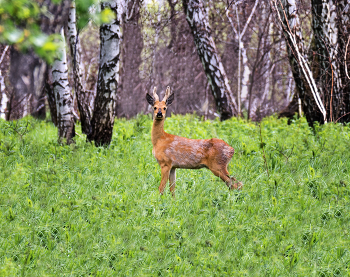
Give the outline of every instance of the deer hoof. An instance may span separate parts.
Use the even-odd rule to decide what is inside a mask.
[[[237,190],[241,190],[243,186],[244,185],[240,182],[238,182],[234,183],[232,186],[231,184],[230,190],[237,189]]]

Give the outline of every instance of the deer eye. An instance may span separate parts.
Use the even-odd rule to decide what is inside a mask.
[[[154,107],[154,111],[155,110],[158,108]]]
[[[164,107],[164,110],[166,110],[166,107]]]

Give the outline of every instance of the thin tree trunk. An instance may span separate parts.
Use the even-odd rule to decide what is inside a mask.
[[[242,50],[243,46],[241,33],[240,28],[239,16],[238,9],[237,5],[235,5],[236,9],[237,27],[238,49],[238,61],[237,80],[237,109],[238,115],[242,116],[241,115],[241,99],[242,101],[241,94],[241,72],[242,54]],[[231,23],[232,27],[233,27],[232,21]]]
[[[71,143],[73,138],[75,135],[75,126],[73,112],[73,105],[72,96],[68,81],[68,72],[65,43],[63,28],[62,27],[61,32],[62,43],[60,49],[60,58],[55,60],[52,66],[52,70],[53,86],[55,96],[57,113],[57,117],[58,135],[59,141],[63,142],[65,140],[67,144]]]
[[[286,105],[288,105],[288,103],[292,101],[294,93],[294,88],[295,82],[294,84],[293,76],[291,71],[289,71],[288,76],[288,87],[287,89],[285,101]]]
[[[254,110],[253,103],[253,98],[252,100],[253,92],[253,87],[255,78],[255,72],[257,71],[259,63],[264,60],[264,56],[260,57],[258,56],[262,55],[260,53],[261,44],[263,43],[263,36],[266,30],[266,28],[268,25],[269,24],[265,24],[259,31],[258,38],[258,45],[256,51],[255,60],[254,64],[252,68],[252,71],[249,77],[250,77],[250,81],[249,90],[247,94],[249,96],[248,103],[248,112],[247,110],[248,119],[250,119],[252,110]],[[261,100],[264,101],[264,100],[265,99]]]
[[[229,85],[228,79],[211,34],[211,29],[209,23],[208,15],[205,10],[202,0],[183,0],[183,5],[187,20],[191,29],[194,39],[195,44],[197,48],[197,52],[202,63],[213,93],[220,116],[220,120],[226,120],[237,114],[236,103]]]
[[[238,7],[238,3],[234,4],[236,13],[237,23],[237,31],[234,25],[232,20],[233,14],[232,5],[228,6],[226,10],[226,15],[230,22],[232,28],[234,32],[238,45],[238,63],[237,78],[238,82],[237,87],[237,110],[239,115],[241,115],[242,106],[242,102],[244,103],[244,107],[249,109],[249,104],[250,100],[249,93],[249,88],[248,84],[250,79],[251,72],[249,68],[247,55],[245,46],[242,40],[249,24],[255,11],[259,1],[256,0],[250,15],[245,24],[242,31],[240,29],[240,24]],[[243,64],[243,74],[241,74],[241,67]]]
[[[121,32],[120,28],[121,24],[122,8],[123,0],[112,0],[101,4],[101,9],[103,10],[108,7],[116,13],[117,17],[111,24],[104,24],[100,26],[100,37],[101,41],[100,48],[100,61],[98,77],[97,95],[95,100],[93,117],[91,122],[92,128],[92,132],[87,136],[90,141],[95,141],[95,146],[109,145],[112,138],[115,110],[117,98],[117,91],[119,79],[120,41],[121,43]]]
[[[272,43],[271,39],[273,36],[274,30],[273,26],[273,22],[270,18],[270,14],[268,11],[268,7],[264,0],[262,4],[262,16],[263,22],[269,21],[268,22],[268,34],[266,38],[264,40],[263,46],[268,49],[270,49],[267,55],[265,60],[266,60],[264,68],[265,72],[264,76],[265,82],[264,90],[263,95],[261,98],[261,104],[267,99],[270,93],[271,76],[272,70],[271,70],[274,63],[273,58],[274,60],[274,56],[272,55],[271,48]]]
[[[45,78],[44,78],[47,65],[44,61],[41,60],[39,65],[35,68],[33,73],[34,77],[34,91],[32,104],[33,110],[31,111],[31,115],[36,118],[40,119],[44,119],[46,118],[45,97],[45,93],[44,88]]]
[[[243,71],[242,78],[241,97],[241,102],[243,103],[242,107],[247,109],[249,104],[249,91],[250,83],[249,85],[250,79],[251,71],[248,64],[247,50],[244,46],[243,41],[242,43],[242,49],[241,47],[242,55],[242,61]]]
[[[69,12],[67,30],[67,37],[69,44],[70,53],[72,58],[72,62],[74,85],[74,92],[76,96],[80,117],[82,132],[87,135],[91,132],[91,113],[86,92],[82,82],[81,57],[81,48],[78,36],[76,24],[76,14],[75,1],[72,0]]]
[[[6,117],[7,104],[8,100],[5,90],[5,88],[4,75],[3,77],[0,69],[0,118],[1,118],[5,119]]]
[[[6,119],[7,106],[8,98],[6,93],[5,80],[1,70],[0,69],[0,118]],[[2,52],[0,56],[0,65],[2,64],[4,60],[6,55],[9,48],[8,44],[7,46],[0,46],[0,47],[2,50]]]

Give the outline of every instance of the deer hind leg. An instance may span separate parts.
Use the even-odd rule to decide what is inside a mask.
[[[169,187],[173,197],[175,198],[175,190],[176,174],[176,168],[172,168],[170,171],[169,178]]]
[[[164,165],[162,166],[161,167],[161,182],[159,188],[159,193],[162,195],[164,191],[165,187],[169,177],[169,173],[171,168],[169,166],[165,165]]]

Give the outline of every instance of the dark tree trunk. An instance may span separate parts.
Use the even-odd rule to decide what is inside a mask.
[[[116,115],[119,117],[126,117],[135,116],[144,109],[145,101],[135,101],[135,95],[143,95],[144,93],[142,83],[140,76],[139,68],[142,63],[141,54],[144,46],[143,43],[143,39],[141,22],[139,21],[140,17],[140,0],[136,0],[136,2],[130,1],[127,14],[131,15],[128,19],[123,22],[123,43],[122,47],[120,81],[118,85],[118,101],[116,109]]]
[[[312,26],[314,34],[312,46],[313,53],[312,64],[312,69],[315,80],[323,99],[327,114],[327,121],[332,122],[345,113],[345,108],[342,100],[340,70],[339,60],[337,55],[338,47],[338,28],[336,20],[337,16],[335,0],[312,0]]]
[[[337,58],[339,59],[340,63],[340,74],[341,82],[342,86],[340,91],[343,108],[342,113],[338,115],[338,117],[333,119],[339,122],[350,122],[350,81],[349,77],[350,69],[350,45],[347,45],[349,41],[350,35],[350,14],[349,1],[345,0],[338,0],[337,3],[337,15],[338,35],[338,39],[339,45]]]
[[[287,107],[286,107],[278,114],[278,118],[285,117],[289,118],[289,122],[291,120],[298,111],[298,99],[297,94],[294,94],[294,95],[291,102],[289,103]]]
[[[54,92],[52,76],[52,72],[51,68],[48,67],[45,73],[44,77],[45,81],[44,88],[45,93],[46,93],[50,111],[51,119],[55,126],[57,126],[57,110],[55,96]]]
[[[10,81],[14,88],[14,101],[17,103],[16,108],[16,113],[20,119],[23,114],[24,110],[29,109],[28,113],[32,113],[32,115],[36,117],[41,114],[45,114],[45,105],[40,106],[43,101],[42,97],[43,79],[44,73],[47,65],[32,52],[25,54],[19,52],[11,46],[10,57],[11,66],[10,69]],[[28,99],[30,99],[30,103],[28,103]]]
[[[118,11],[118,6],[120,1],[115,0],[107,2],[103,2],[101,5],[101,11],[108,7],[117,15],[116,19],[111,24],[104,24],[100,26],[100,60],[98,78],[97,93],[95,101],[93,115],[91,123],[92,129],[91,133],[86,137],[91,141],[95,141],[95,146],[109,145],[111,141],[112,137],[117,96],[117,92],[119,77],[120,42],[121,38],[121,32],[120,28],[121,20],[121,15]]]
[[[324,119],[323,115],[320,111],[320,106],[323,107],[321,100],[317,98],[319,102],[316,104],[314,93],[318,91],[313,82],[313,78],[306,60],[305,59],[306,56],[304,48],[304,43],[300,26],[300,23],[296,5],[295,0],[282,0],[275,2],[279,18],[282,22],[282,26],[286,42],[288,55],[299,98],[301,99],[303,111],[309,124],[311,125],[316,121],[323,123]]]
[[[197,48],[197,52],[202,62],[206,75],[211,86],[212,92],[215,99],[218,110],[220,114],[220,119],[224,120],[228,119],[237,114],[236,103],[229,85],[227,76],[217,50],[213,39],[211,33],[208,16],[201,0],[183,0],[183,5],[187,20],[191,29],[195,44]]]

